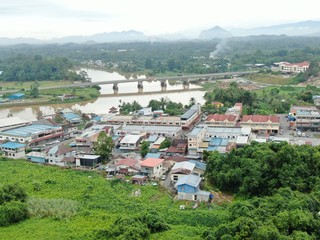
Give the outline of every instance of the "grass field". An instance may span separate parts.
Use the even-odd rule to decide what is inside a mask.
[[[106,229],[120,216],[132,216],[136,214],[151,210],[156,210],[165,220],[170,226],[170,230],[163,232],[150,235],[152,239],[201,239],[201,235],[207,228],[226,221],[227,217],[222,207],[214,206],[215,211],[210,211],[204,202],[197,210],[191,209],[192,203],[190,203],[185,211],[179,210],[180,201],[173,201],[172,197],[163,189],[159,186],[144,186],[134,185],[124,182],[122,183],[106,180],[102,174],[90,171],[79,171],[68,169],[63,169],[52,166],[46,166],[30,163],[23,160],[0,160],[0,171],[1,181],[0,185],[17,183],[27,191],[29,198],[40,199],[57,199],[72,200],[78,207],[78,212],[72,218],[64,220],[56,220],[52,217],[38,218],[40,217],[33,217],[20,223],[6,227],[0,227],[0,239],[30,240],[41,239],[93,239],[94,234],[101,229]],[[132,192],[141,188],[141,196],[138,197],[132,196]]]
[[[2,81],[0,82],[1,84],[2,90],[14,90],[14,89],[18,90],[25,89],[25,90],[30,89],[31,84],[33,84],[33,82],[6,82]],[[38,81],[40,85],[39,84],[40,89],[42,87],[51,87],[59,85],[59,86],[68,85],[72,83],[73,82],[65,80],[61,80],[59,81]]]
[[[267,74],[258,73],[254,74],[251,74],[245,77],[246,79],[259,83],[273,84],[280,85],[285,85],[290,84],[290,83],[292,79],[291,77],[285,77],[281,75],[275,75]]]

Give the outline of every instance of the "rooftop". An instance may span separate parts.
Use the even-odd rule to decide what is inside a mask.
[[[32,124],[30,125],[24,126],[8,130],[1,132],[7,135],[17,136],[21,136],[26,137],[31,136],[34,134],[61,128],[62,127],[56,126],[40,125],[36,125]]]
[[[198,187],[201,181],[201,177],[194,175],[187,175],[182,177],[177,181],[176,185],[175,183],[175,187],[176,187],[180,185],[185,185],[183,184],[189,185],[196,188]]]
[[[218,121],[216,122],[226,121],[233,122],[237,120],[237,116],[233,115],[217,114],[209,114],[206,121]]]
[[[190,137],[197,137],[199,133],[203,130],[203,127],[194,127],[192,131],[187,135]]]
[[[16,149],[21,148],[26,146],[26,144],[24,144],[13,142],[7,142],[5,143],[0,145],[0,147],[5,148]]]
[[[0,128],[2,128],[14,125],[21,124],[26,124],[30,122],[17,117],[9,117],[7,118],[1,118],[0,121]]]
[[[157,166],[163,162],[164,160],[165,159],[155,158],[149,158],[145,159],[145,160],[141,162],[141,167],[152,167],[152,168]]]
[[[139,135],[127,135],[119,142],[124,143],[135,143],[142,137]]]
[[[264,123],[271,122],[276,123],[280,123],[280,118],[278,116],[272,115],[243,115],[241,122],[253,122]]]
[[[236,134],[240,135],[241,133],[241,128],[231,128],[215,127],[208,127],[207,132],[207,133],[212,134]]]

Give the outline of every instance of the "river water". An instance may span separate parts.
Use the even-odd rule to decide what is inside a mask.
[[[205,102],[203,98],[204,94],[204,91],[195,90],[198,86],[190,83],[189,91],[178,91],[184,89],[181,83],[175,83],[167,82],[167,90],[175,90],[178,92],[168,92],[154,93],[151,91],[160,91],[161,89],[159,81],[152,81],[150,82],[143,82],[143,95],[138,93],[137,84],[138,83],[122,83],[118,84],[119,92],[120,96],[115,95],[101,96],[95,100],[89,102],[64,104],[49,104],[38,106],[11,107],[6,109],[0,109],[0,118],[6,117],[10,114],[17,117],[27,120],[35,120],[38,110],[42,111],[44,115],[54,114],[58,108],[65,108],[78,109],[85,113],[106,114],[112,106],[117,107],[123,102],[133,102],[134,100],[144,107],[148,105],[149,101],[153,99],[158,100],[162,98],[166,98],[176,102],[180,102],[185,105],[189,103],[191,97],[195,98],[196,102],[202,104]],[[87,72],[92,82],[126,79],[125,77],[115,72],[110,73],[105,71],[90,69],[82,69]],[[113,94],[113,85],[101,85],[101,94]],[[123,96],[120,94],[129,93],[133,93],[136,92],[137,94],[133,95]],[[138,78],[145,78],[145,76],[138,76]]]

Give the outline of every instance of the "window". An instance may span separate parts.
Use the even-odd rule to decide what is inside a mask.
[[[176,175],[174,175],[173,178],[174,181],[178,181],[178,176]]]
[[[194,199],[196,202],[197,198],[197,195],[194,195]]]

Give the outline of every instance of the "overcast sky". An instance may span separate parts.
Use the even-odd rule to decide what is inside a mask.
[[[141,31],[148,35],[167,34],[176,32],[185,33],[190,32],[195,33],[218,25],[226,29],[237,28],[248,28],[307,20],[320,20],[318,1],[314,0],[295,1],[291,0],[269,0],[265,1],[251,0],[129,0],[6,0],[0,0],[0,37],[33,37],[44,39],[73,35],[88,35],[105,32],[131,30]]]

